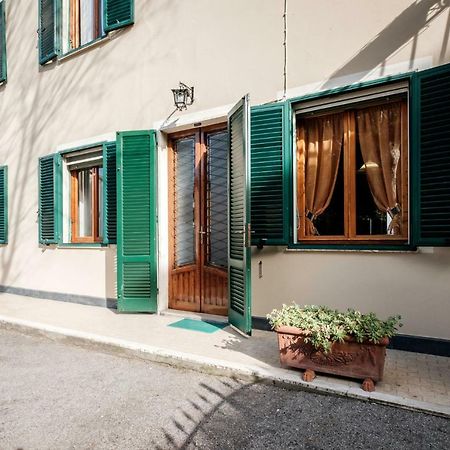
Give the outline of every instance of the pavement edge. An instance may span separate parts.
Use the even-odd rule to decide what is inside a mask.
[[[102,350],[125,356],[132,357],[173,366],[184,369],[200,371],[214,375],[231,377],[250,382],[261,382],[291,389],[305,390],[327,395],[336,395],[431,414],[442,417],[450,418],[450,407],[399,397],[377,392],[365,392],[358,388],[349,388],[317,379],[312,383],[307,383],[302,380],[298,372],[277,368],[266,369],[261,367],[244,365],[222,360],[214,359],[188,353],[180,352],[120,339],[29,321],[7,317],[0,315],[0,324],[2,328],[21,332],[30,335],[43,336],[52,340],[62,341],[74,345]]]

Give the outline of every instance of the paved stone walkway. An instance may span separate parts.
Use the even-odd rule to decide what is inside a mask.
[[[0,326],[13,326],[37,328],[55,334],[64,335],[147,353],[150,359],[185,365],[195,365],[230,373],[254,375],[271,380],[304,385],[300,371],[280,368],[275,333],[256,330],[251,338],[245,338],[229,327],[211,334],[168,327],[170,323],[177,321],[177,317],[145,314],[125,315],[103,308],[19,296],[2,293],[0,297]],[[377,384],[375,393],[367,393],[361,390],[359,382],[336,377],[319,376],[307,386],[314,389],[391,404],[398,404],[405,407],[433,412],[450,417],[450,358],[392,350],[388,350],[387,354],[384,380]]]

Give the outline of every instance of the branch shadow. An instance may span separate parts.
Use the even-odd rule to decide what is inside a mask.
[[[154,441],[150,443],[149,448],[153,448],[157,450],[163,450],[168,448],[187,449],[192,447],[196,448],[196,437],[202,434],[207,438],[210,433],[207,427],[210,420],[215,414],[223,408],[230,407],[236,412],[236,416],[248,416],[255,412],[251,409],[250,405],[246,408],[245,403],[239,400],[247,395],[251,395],[248,390],[256,383],[250,382],[246,382],[235,379],[227,379],[223,378],[218,380],[220,385],[214,387],[204,382],[200,383],[200,389],[190,395],[187,401],[188,405],[178,409],[173,413],[170,421],[167,426],[162,429],[163,443]]]
[[[336,86],[337,80],[346,77],[346,84],[351,84],[361,80],[380,64],[383,69],[388,58],[412,40],[412,49],[410,57],[410,71],[414,66],[414,62],[417,45],[418,36],[429,27],[433,21],[449,8],[450,0],[416,0],[381,31],[355,55],[343,65],[332,73],[325,82],[321,85],[321,89],[328,89]],[[450,15],[443,37],[443,42],[440,57],[440,63],[444,60],[446,52],[450,25]]]
[[[140,31],[134,26],[118,32],[98,45],[64,60],[43,66],[38,64],[37,3],[24,15],[24,1],[6,2],[6,25],[8,53],[8,82],[0,87],[0,165],[8,165],[8,215],[9,229],[8,244],[0,248],[0,285],[14,286],[33,275],[32,268],[49,263],[47,284],[51,285],[51,263],[45,262],[37,256],[36,248],[40,248],[41,255],[47,252],[66,251],[55,246],[38,246],[38,196],[29,193],[36,191],[38,180],[38,158],[55,152],[59,144],[88,138],[92,135],[84,130],[86,124],[99,123],[98,135],[118,130],[118,123],[129,124],[142,119],[153,99],[129,98],[113,90],[107,80],[129,80],[130,73],[141,74],[148,68],[170,55],[171,49],[156,48],[152,44],[163,29],[153,24],[164,24],[163,18],[175,11],[175,0],[169,0],[162,5],[146,1],[140,8]],[[120,117],[120,111],[99,117],[105,105],[112,105],[119,94],[127,102],[135,102],[133,117]],[[111,277],[115,275],[115,270],[105,278],[106,297],[116,297],[116,286]],[[117,48],[123,41],[138,39],[140,44],[125,55]],[[105,255],[108,271],[116,260],[109,248]],[[89,108],[80,115],[80,105],[89,104]],[[155,85],[154,96],[159,93]],[[35,242],[35,247],[30,247],[30,242]],[[69,261],[67,271],[71,270]],[[112,106],[107,110],[115,111]]]

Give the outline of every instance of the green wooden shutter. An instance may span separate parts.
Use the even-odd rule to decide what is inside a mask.
[[[252,245],[287,245],[289,237],[289,177],[287,139],[285,139],[287,122],[285,116],[285,103],[251,107],[251,205]]]
[[[118,133],[117,138],[117,227],[118,283],[118,311],[143,312],[157,312],[157,240],[156,231],[157,191],[156,140],[154,131],[132,131]]]
[[[7,166],[1,166],[0,169],[0,244],[6,244],[8,241],[8,177]]]
[[[6,31],[5,8],[5,0],[2,1],[0,0],[0,83],[7,81],[7,72],[6,51]]]
[[[250,228],[249,220],[250,216],[250,155],[249,148],[250,140],[248,127],[249,115],[248,96],[244,96],[231,111],[228,117],[229,145],[228,179],[229,195],[228,209],[229,223],[228,274],[229,322],[244,333],[251,334],[251,275]]]
[[[104,219],[103,242],[109,244],[115,244],[117,241],[117,195],[116,172],[116,141],[103,144],[103,183]]]
[[[42,244],[51,244],[60,242],[60,224],[62,219],[61,198],[61,159],[59,154],[53,154],[39,159],[39,175],[38,173],[39,183],[39,242]]]
[[[104,0],[104,6],[103,10],[104,18],[104,28],[105,32],[106,32],[129,25],[134,23],[134,0]]]
[[[60,4],[60,0],[39,0],[39,27],[38,31],[39,39],[39,63],[42,65],[54,59],[58,53],[58,49],[60,26],[60,17],[61,11]]]
[[[412,228],[413,244],[423,246],[450,246],[450,94],[450,64],[419,72],[413,75],[411,94],[411,116],[412,146],[411,159],[412,217]]]

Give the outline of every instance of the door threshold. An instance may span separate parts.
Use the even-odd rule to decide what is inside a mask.
[[[186,318],[204,321],[223,323],[228,323],[228,318],[225,316],[210,314],[185,311],[170,309],[167,309],[160,311],[159,315],[167,316],[171,316],[181,318]]]

